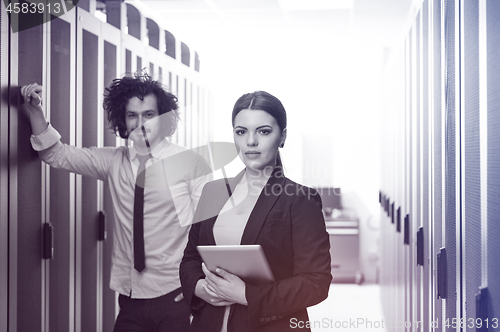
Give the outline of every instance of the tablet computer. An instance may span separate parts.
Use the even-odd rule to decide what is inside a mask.
[[[273,274],[270,268],[263,250],[260,245],[217,245],[213,246],[197,246],[199,252],[205,264],[210,271],[215,273],[216,268],[221,268],[239,277],[244,281],[251,284],[257,284],[271,283],[275,281]]]

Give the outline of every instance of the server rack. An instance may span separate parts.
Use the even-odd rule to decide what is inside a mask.
[[[417,3],[417,10],[410,15],[408,31],[392,54],[384,73],[384,99],[382,117],[382,187],[380,192],[382,233],[382,253],[381,280],[384,312],[389,323],[407,322],[406,331],[495,331],[498,318],[500,280],[491,277],[499,272],[497,242],[492,240],[499,236],[497,205],[499,156],[498,131],[491,131],[498,126],[499,50],[500,23],[493,18],[500,13],[500,3],[487,0],[471,1],[457,0],[424,0]],[[394,203],[396,214],[387,207]],[[393,323],[388,330],[399,330]]]
[[[23,112],[19,86],[35,82],[44,86],[43,104],[50,122],[61,133],[63,142],[82,147],[93,146],[114,146],[125,143],[108,130],[106,117],[101,107],[104,89],[113,79],[146,67],[156,80],[160,80],[176,94],[180,93],[177,82],[185,80],[191,91],[199,91],[200,101],[194,98],[181,98],[182,127],[186,125],[185,119],[193,117],[202,109],[206,120],[210,119],[211,107],[210,92],[191,59],[189,67],[180,61],[180,41],[170,34],[169,53],[165,48],[166,31],[162,28],[145,30],[149,20],[136,10],[135,22],[127,21],[127,10],[132,12],[133,8],[120,1],[106,1],[107,23],[96,17],[96,0],[64,1],[65,14],[54,18],[43,24],[17,32],[11,28],[5,6],[1,5],[0,62],[1,93],[0,150],[2,156],[0,170],[0,265],[0,331],[112,331],[117,310],[115,293],[109,289],[113,224],[113,214],[109,189],[105,183],[52,169],[41,162],[37,154],[30,146],[30,124]],[[189,132],[184,129],[182,142],[179,137],[173,137],[174,143],[190,143],[193,148],[203,140],[209,140],[212,132],[208,122],[193,122],[189,130],[205,133],[203,138],[186,138]],[[134,24],[140,33],[136,36],[125,32]],[[152,46],[155,35],[158,43]],[[191,50],[190,56],[194,59],[195,53]],[[144,44],[147,36],[150,44]]]

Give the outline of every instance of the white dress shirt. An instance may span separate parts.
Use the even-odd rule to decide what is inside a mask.
[[[148,159],[146,172],[144,214],[144,232],[146,267],[142,272],[137,272],[133,266],[133,214],[135,181],[139,163],[135,157],[137,153],[133,147],[129,148],[125,147],[80,148],[62,143],[58,132],[49,124],[48,128],[39,135],[31,137],[32,147],[38,151],[42,160],[54,168],[62,169],[108,182],[112,198],[115,218],[110,288],[119,293],[134,298],[155,298],[168,293],[180,287],[178,268],[182,258],[194,212],[205,183],[212,179],[211,170],[201,156],[165,139],[151,151],[152,158]]]

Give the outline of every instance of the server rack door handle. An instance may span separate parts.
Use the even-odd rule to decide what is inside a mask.
[[[423,227],[419,227],[418,231],[417,232],[417,265],[422,266],[424,265],[424,231]]]
[[[441,248],[439,253],[437,255],[437,298],[440,299],[445,299],[447,294],[447,289],[446,291],[447,284],[446,280],[447,274],[446,254],[446,250],[445,248]]]
[[[391,223],[393,223],[394,225],[395,217],[395,204],[394,201],[391,205]]]
[[[487,305],[488,301],[487,296],[488,298],[488,290],[485,286],[484,288],[480,287],[478,292],[475,297],[476,303],[476,322],[480,322],[483,324],[476,324],[476,332],[482,331],[487,332],[489,327],[485,324],[488,318],[488,307]]]
[[[49,223],[44,223],[42,230],[42,258],[45,259],[53,259],[54,251],[54,247],[53,226]]]
[[[101,241],[105,241],[107,237],[107,236],[106,215],[104,211],[99,211],[98,216],[98,240]]]
[[[409,245],[410,243],[410,225],[409,214],[407,214],[404,219],[404,243],[405,245]]]
[[[401,231],[401,207],[398,207],[397,211],[396,226],[396,231],[399,232]]]

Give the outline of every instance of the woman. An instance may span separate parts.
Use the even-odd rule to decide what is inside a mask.
[[[240,157],[246,166],[242,172],[228,182],[224,179],[208,183],[204,188],[195,215],[195,221],[200,221],[193,224],[180,268],[182,290],[194,316],[190,331],[238,332],[251,331],[293,331],[298,322],[308,322],[306,307],[322,302],[327,296],[331,279],[330,268],[329,241],[321,208],[321,199],[316,191],[293,182],[284,176],[278,148],[283,147],[286,137],[286,110],[277,98],[263,91],[243,95],[237,101],[232,112],[234,140],[239,150]],[[235,245],[260,244],[263,249],[275,278],[275,283],[257,285],[246,283],[237,276],[219,268],[214,274],[205,267],[197,250],[197,245]]]

